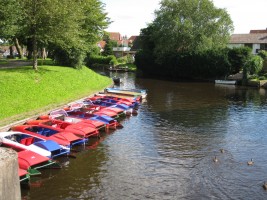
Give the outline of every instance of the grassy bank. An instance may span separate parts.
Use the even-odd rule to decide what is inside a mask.
[[[38,72],[33,71],[31,66],[27,66],[14,69],[0,69],[1,78],[0,81],[0,126],[10,123],[10,122],[34,115],[65,104],[69,102],[89,95],[101,90],[112,83],[112,80],[106,77],[97,74],[91,70],[85,67],[79,71],[68,67],[50,66],[39,66]]]

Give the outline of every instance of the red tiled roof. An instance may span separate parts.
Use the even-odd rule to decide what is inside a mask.
[[[135,40],[137,36],[131,36],[128,40],[134,41]]]
[[[251,35],[252,34],[257,33],[267,33],[267,29],[265,30],[250,30]]]
[[[109,35],[111,40],[120,41],[121,40],[121,36],[119,32],[109,32]]]
[[[232,44],[256,44],[267,43],[267,33],[254,33],[250,34],[234,34],[232,35],[229,43]]]

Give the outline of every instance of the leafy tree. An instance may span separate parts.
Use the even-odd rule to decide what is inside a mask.
[[[9,37],[8,34],[12,33],[12,36],[21,36],[29,51],[33,51],[33,68],[37,70],[37,63],[38,49],[44,47],[55,47],[60,50],[65,51],[65,55],[69,57],[70,65],[81,65],[84,56],[79,56],[80,58],[73,63],[73,56],[80,55],[85,55],[86,52],[91,50],[93,45],[102,37],[103,31],[109,23],[109,20],[106,16],[107,14],[103,12],[103,4],[98,0],[79,0],[75,1],[69,0],[11,0],[9,4],[7,0],[4,0],[0,5],[5,10],[1,14],[5,17],[0,19],[0,24],[5,25],[1,28],[6,29],[5,38]],[[18,20],[6,20],[10,11],[16,11],[17,17]]]
[[[5,40],[11,43],[13,42],[15,44],[18,51],[19,55],[22,59],[23,53],[18,40],[18,35],[16,34],[20,32],[20,28],[19,24],[23,19],[21,15],[20,16],[21,11],[22,11],[18,0],[1,0],[0,3],[0,38]]]
[[[248,75],[253,74],[260,74],[258,73],[262,70],[263,64],[263,60],[260,56],[256,55],[251,55],[245,64],[243,68],[243,77],[244,81],[246,81],[248,76]]]
[[[226,46],[230,37],[230,34],[233,30],[233,25],[229,15],[224,9],[216,8],[211,0],[162,0],[160,9],[155,11],[156,17],[154,21],[146,28],[141,30],[140,41],[141,50],[135,55],[135,64],[146,74],[151,75],[164,76],[174,78],[200,78],[221,77],[231,73],[231,66],[228,59],[228,50]]]
[[[113,55],[113,48],[111,40],[108,38],[106,41],[106,43],[104,47],[104,51],[102,53],[103,56]]]
[[[159,10],[155,11],[156,17],[152,24],[154,32],[152,34],[153,40],[156,41],[155,52],[159,57],[161,57],[170,52],[203,51],[202,50],[213,48],[225,47],[228,41],[230,34],[233,30],[233,26],[232,21],[228,13],[224,9],[216,8],[211,0],[162,0],[160,3],[161,6]]]
[[[247,47],[241,47],[237,48],[233,48],[229,50],[228,54],[228,58],[231,65],[232,70],[230,71],[233,73],[237,73],[241,70],[242,70],[244,66],[248,61],[252,55],[251,50],[251,48]]]

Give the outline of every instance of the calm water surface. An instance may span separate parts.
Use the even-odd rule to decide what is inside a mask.
[[[116,200],[125,199],[267,199],[267,192],[262,187],[263,182],[267,180],[267,104],[266,99],[267,95],[265,90],[241,88],[232,86],[217,86],[211,83],[182,83],[145,79],[138,79],[131,73],[117,75],[123,78],[122,88],[136,87],[148,89],[148,98],[140,107],[139,114],[122,120],[124,128],[103,135],[100,140],[91,140],[90,144],[76,154],[77,158],[60,160],[64,166],[59,170],[43,170],[43,175],[31,181],[31,188],[22,190],[22,199],[63,199],[67,200],[78,199],[112,199]],[[253,166],[248,166],[247,163],[252,157],[255,162]],[[216,163],[212,162],[215,155],[220,160]],[[225,153],[220,152],[221,148],[225,149]]]

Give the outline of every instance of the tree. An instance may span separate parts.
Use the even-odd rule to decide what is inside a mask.
[[[240,47],[236,48],[237,47],[230,49],[228,53],[228,58],[231,65],[232,70],[230,71],[233,73],[237,73],[241,70],[242,70],[245,65],[248,61],[252,55],[252,51],[251,48],[247,47]]]
[[[7,31],[3,34],[4,38],[20,36],[31,52],[32,50],[33,60],[33,68],[37,70],[37,62],[38,50],[44,47],[53,46],[60,50],[65,51],[67,56],[71,57],[70,61],[72,61],[73,56],[81,55],[85,55],[86,51],[89,51],[92,45],[102,37],[104,29],[110,23],[106,13],[103,12],[103,4],[98,0],[79,0],[75,1],[71,0],[9,0],[2,0],[0,5],[3,11],[0,15],[5,17],[0,18],[0,25],[3,25],[2,29]],[[9,14],[13,12],[15,10],[18,20],[9,20]],[[78,63],[81,63],[80,58]]]
[[[108,38],[107,40],[106,38],[106,43],[104,47],[104,51],[102,53],[104,56],[113,55],[113,48],[111,40]]]
[[[251,55],[247,60],[243,67],[243,81],[246,82],[248,77],[248,75],[253,74],[257,74],[262,70],[263,66],[263,60],[260,56],[256,55]]]
[[[104,8],[102,3],[98,0],[81,0],[76,3],[70,0],[70,3],[74,3],[74,5],[69,7],[68,15],[72,16],[73,22],[79,27],[75,28],[69,28],[75,34],[67,34],[62,38],[62,42],[58,43],[60,36],[56,39],[58,40],[52,42],[53,49],[53,53],[58,64],[62,63],[67,64],[65,61],[68,61],[68,65],[77,68],[81,67],[82,64],[86,55],[90,55],[90,53],[95,51],[97,42],[100,41],[104,34],[104,30],[108,25],[110,23],[106,13],[103,12]],[[74,14],[78,12],[80,14]],[[68,36],[73,35],[70,37]]]
[[[1,1],[0,2],[0,38],[5,40],[12,44],[12,41],[15,45],[19,54],[20,59],[21,58],[23,57],[23,53],[19,43],[17,32],[18,33],[20,32],[20,28],[19,24],[23,19],[21,15],[20,16],[21,10],[21,8],[18,0],[3,0]]]
[[[152,34],[153,40],[156,41],[155,52],[159,58],[171,52],[182,52],[191,51],[191,52],[204,50],[212,48],[225,47],[233,30],[233,26],[232,21],[228,13],[224,9],[216,8],[211,0],[162,0],[160,3],[161,6],[159,10],[155,11],[156,18],[150,26],[153,26],[154,31]]]

